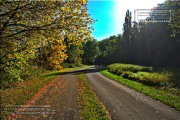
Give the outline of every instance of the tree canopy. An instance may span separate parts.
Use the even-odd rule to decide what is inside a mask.
[[[79,1],[71,0],[45,1],[33,1],[29,0],[27,1],[2,1],[0,5],[0,42],[0,59],[1,79],[7,79],[13,82],[21,79],[25,69],[29,66],[40,66],[49,69],[57,68],[61,68],[60,65],[67,57],[66,51],[68,45],[74,44],[75,45],[80,43],[84,41],[85,39],[90,37],[90,33],[92,29],[91,25],[94,21],[87,13],[87,0],[77,0]]]

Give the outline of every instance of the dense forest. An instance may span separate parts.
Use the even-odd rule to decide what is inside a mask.
[[[99,42],[90,35],[93,29],[91,25],[95,22],[87,13],[87,0],[74,1],[68,0],[70,1],[52,1],[48,2],[46,1],[42,2],[38,1],[2,1],[0,7],[1,7],[0,16],[0,71],[1,88],[6,87],[15,82],[34,78],[38,69],[58,70],[64,67],[73,67],[80,66],[83,64],[101,64],[105,65],[118,62],[160,67],[180,67],[180,2],[176,1],[167,1],[155,8],[154,10],[171,9],[171,18],[170,22],[148,22],[144,21],[140,22],[132,22],[131,12],[128,9],[125,15],[123,34],[114,35]],[[147,19],[157,19],[155,18],[151,17]]]
[[[172,1],[168,1],[166,2],[157,6],[159,7],[154,8],[151,13],[151,16],[146,19],[151,20],[149,19],[154,20],[154,22],[146,22],[148,21],[140,22],[136,22],[131,20],[131,13],[128,9],[125,15],[124,27],[123,29],[124,31],[122,35],[121,34],[112,36],[101,41],[98,41],[98,45],[101,52],[101,55],[96,58],[95,63],[98,64],[105,64],[105,65],[118,62],[123,63],[127,63],[159,67],[180,67],[180,2],[176,1],[176,2]],[[157,18],[152,18],[153,14],[155,14],[154,10],[169,10],[167,9],[171,10],[171,18],[170,22],[156,22]]]

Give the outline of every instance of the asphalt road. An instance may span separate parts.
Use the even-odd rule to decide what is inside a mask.
[[[21,114],[17,119],[18,120],[79,120],[80,118],[80,112],[79,114],[80,109],[77,100],[77,73],[71,72],[69,73],[68,73],[61,75],[57,79],[53,80],[52,84],[50,84],[47,88],[44,93],[42,93],[40,97],[36,100],[34,104],[29,107],[34,108],[30,111],[26,112],[28,110],[29,110],[29,108],[25,111],[26,113],[28,114]],[[43,109],[39,112],[40,111],[35,109],[40,108],[47,105],[50,105],[51,108],[47,109]],[[48,114],[47,115],[43,115],[43,112],[48,112]]]
[[[31,106],[37,107],[39,106],[50,105],[51,107],[50,111],[55,111],[55,114],[49,114],[44,116],[43,114],[21,114],[18,118],[18,120],[80,120],[80,112],[79,114],[80,109],[77,100],[77,74],[83,72],[84,72],[87,79],[97,96],[104,105],[110,114],[112,120],[180,120],[180,111],[177,111],[155,100],[151,99],[151,98],[133,90],[107,78],[100,74],[96,68],[92,68],[91,70],[85,70],[81,69],[63,74],[54,80],[52,82],[38,98]],[[31,113],[38,112],[35,110],[31,111]],[[45,110],[43,109],[41,113]]]
[[[105,106],[106,108],[109,112],[112,120],[180,120],[180,111],[177,111],[165,105],[158,101],[154,100],[149,97],[145,95],[135,91],[116,82],[105,77],[98,72],[98,69],[95,68],[85,72],[86,79],[87,78],[89,83],[98,97]]]

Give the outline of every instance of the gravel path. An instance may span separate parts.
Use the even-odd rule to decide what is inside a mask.
[[[97,69],[93,69],[88,72],[85,73],[85,75],[93,89],[101,101],[102,101],[106,108],[109,112],[112,120],[180,120],[180,112],[168,107],[160,102],[154,100],[149,97],[142,94],[122,85],[116,82],[105,77],[99,73]]]
[[[41,96],[38,100],[36,100],[34,104],[29,107],[33,107],[34,110],[30,112],[31,114],[24,115],[22,115],[17,119],[20,120],[78,120],[80,119],[79,110],[77,99],[77,75],[75,74],[63,74],[65,75],[60,75],[60,77],[53,82],[46,90]],[[40,111],[35,109],[37,108],[41,108],[46,105],[50,105],[52,107],[50,108],[48,107],[39,112]],[[43,115],[42,113],[46,111],[50,112],[49,113],[48,115]],[[34,114],[32,114],[33,113],[34,111]]]

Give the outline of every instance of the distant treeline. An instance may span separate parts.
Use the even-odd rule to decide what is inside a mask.
[[[154,22],[132,22],[131,19],[131,13],[128,9],[125,17],[125,21],[123,25],[124,27],[123,29],[124,31],[122,35],[120,34],[116,36],[115,35],[98,42],[98,45],[101,52],[101,55],[96,58],[95,63],[96,64],[109,64],[118,62],[125,63],[137,64],[142,65],[160,67],[169,67],[167,66],[176,67],[180,67],[180,23],[179,19],[180,15],[180,2],[176,1],[167,1],[152,10],[150,17],[146,18],[149,20],[154,20]],[[153,18],[153,14],[154,14],[153,10],[167,10],[167,9],[171,10],[171,21],[169,22],[157,22],[158,18]]]

